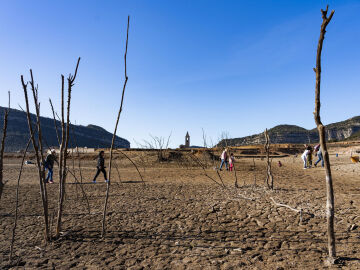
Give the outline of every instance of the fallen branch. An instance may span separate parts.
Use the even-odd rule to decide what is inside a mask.
[[[284,207],[296,212],[299,213],[299,218],[300,216],[299,223],[300,225],[302,222],[302,218],[303,210],[301,209],[297,209],[285,204],[279,203],[275,201],[271,196],[270,198],[275,205],[279,207]]]

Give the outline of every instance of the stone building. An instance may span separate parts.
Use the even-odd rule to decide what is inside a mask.
[[[185,138],[185,144],[180,145],[180,148],[190,148],[190,136],[188,132],[187,131]]]

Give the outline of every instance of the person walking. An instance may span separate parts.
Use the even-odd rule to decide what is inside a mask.
[[[45,180],[45,183],[54,183],[53,180],[53,171],[54,163],[56,159],[56,154],[54,149],[51,149],[51,150],[46,157],[44,164],[45,172],[47,169],[48,173],[47,176]]]
[[[301,156],[302,159],[304,163],[304,169],[307,169],[307,158],[308,154],[310,151],[306,148],[302,155]]]
[[[315,168],[320,161],[321,161],[321,166],[324,167],[324,162],[322,153],[320,145],[316,145],[318,146],[314,146],[316,147],[314,148],[317,153],[316,152],[318,159],[314,164]]]
[[[235,154],[231,153],[229,159],[229,170],[232,171],[233,171],[234,165],[235,160],[234,155]]]
[[[225,148],[221,155],[221,160],[220,171],[222,171],[222,168],[225,162],[226,170],[228,170],[228,162],[227,149]]]
[[[109,182],[108,181],[106,174],[104,163],[105,162],[104,157],[104,151],[100,151],[99,156],[98,154],[97,167],[97,171],[95,176],[93,180],[93,183],[96,183],[96,179],[100,173],[101,172],[102,172],[104,176],[105,182]]]

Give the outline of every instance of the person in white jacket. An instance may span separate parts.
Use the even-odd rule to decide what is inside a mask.
[[[306,148],[304,152],[301,156],[301,157],[304,163],[304,169],[307,169],[307,156],[310,152],[311,151],[307,149]]]
[[[221,155],[221,160],[220,171],[222,171],[222,168],[225,162],[226,170],[228,170],[228,158],[227,149],[225,148]]]

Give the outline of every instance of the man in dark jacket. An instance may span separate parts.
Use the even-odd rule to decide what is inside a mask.
[[[56,159],[56,154],[54,149],[52,149],[48,155],[47,155],[45,160],[44,165],[45,170],[48,170],[48,172],[47,176],[45,180],[45,183],[54,183],[53,180],[53,171],[54,163]]]
[[[93,180],[93,183],[96,183],[96,179],[100,173],[101,172],[102,172],[104,176],[105,182],[108,182],[105,169],[104,162],[105,161],[104,158],[104,151],[101,151],[99,154],[97,162],[97,171],[95,176]]]

